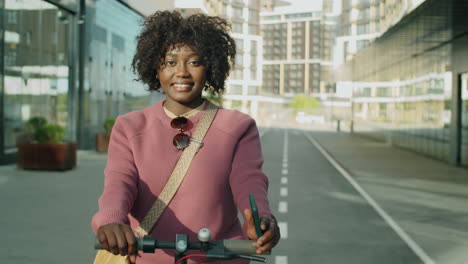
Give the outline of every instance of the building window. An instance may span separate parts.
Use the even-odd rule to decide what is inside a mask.
[[[233,8],[234,14],[233,13],[234,18],[244,19],[243,16],[243,9],[241,8]]]
[[[7,23],[10,24],[17,24],[17,14],[18,14],[16,10],[8,10],[7,12],[6,10],[7,18]]]
[[[254,35],[258,35],[259,34],[258,29],[258,25],[254,24],[249,24],[248,27],[248,34]]]
[[[238,53],[242,53],[243,51],[243,40],[241,39],[235,39],[236,47],[236,49]]]
[[[363,19],[361,20],[368,19],[369,17],[370,9],[368,8],[361,10],[360,11],[358,15],[358,18],[359,20]]]
[[[243,33],[243,25],[239,23],[233,23],[233,32],[238,33]]]
[[[358,51],[364,48],[368,45],[369,41],[370,40],[358,40],[357,43],[357,49]]]
[[[259,12],[257,10],[249,9],[249,22],[254,23],[258,23],[259,21]]]
[[[250,52],[252,56],[256,56],[257,52],[257,41],[253,40],[251,42],[251,47]]]
[[[359,35],[364,34],[369,34],[369,24],[359,24],[357,28],[357,32]]]
[[[232,94],[242,94],[242,86],[240,85],[231,85],[229,88],[229,93]]]
[[[11,66],[16,66],[17,56],[16,51],[14,50],[7,50],[6,55],[5,61],[6,65]]]

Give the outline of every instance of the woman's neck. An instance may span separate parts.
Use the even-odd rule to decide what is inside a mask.
[[[166,100],[164,104],[164,107],[168,110],[174,114],[178,116],[181,116],[194,109],[198,107],[204,102],[204,98],[200,98],[187,104],[185,104],[180,103],[170,100]]]

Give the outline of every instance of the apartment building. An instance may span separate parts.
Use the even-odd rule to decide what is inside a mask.
[[[316,11],[293,12],[289,11],[273,11],[269,12],[262,12],[261,16],[262,34],[264,43],[263,81],[261,93],[268,95],[277,95],[289,97],[299,94],[304,94],[316,96],[322,96],[333,91],[329,84],[332,61],[332,49],[336,26],[336,16],[328,12]],[[327,2],[327,10],[330,8]]]

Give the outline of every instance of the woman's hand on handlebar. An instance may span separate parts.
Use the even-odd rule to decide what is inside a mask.
[[[252,212],[250,209],[244,209],[244,218],[246,225],[246,231],[249,238],[253,240],[257,240],[252,245],[257,248],[257,254],[261,254],[270,251],[279,241],[281,236],[279,228],[276,220],[270,217],[266,216],[260,216],[260,227],[263,233],[263,234],[259,239],[257,236],[253,219]]]
[[[97,231],[97,237],[99,241],[103,248],[115,255],[120,255],[124,256],[128,254],[130,263],[136,263],[136,242],[134,234],[130,226],[123,224],[108,224],[100,227]]]

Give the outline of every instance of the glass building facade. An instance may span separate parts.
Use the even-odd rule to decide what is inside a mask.
[[[142,85],[134,81],[135,77],[129,68],[135,48],[135,38],[139,31],[139,26],[142,16],[126,4],[115,0],[81,1],[82,10],[78,0],[47,1],[37,0],[0,0],[0,54],[2,58],[0,65],[0,115],[1,119],[0,152],[0,163],[13,161],[16,153],[16,141],[29,117],[38,116],[45,117],[49,122],[64,126],[66,130],[66,140],[79,142],[80,148],[89,149],[94,148],[94,134],[101,132],[104,119],[148,105],[158,99],[150,97]]]
[[[468,62],[468,5],[466,1],[449,0],[445,1],[427,0],[371,44],[356,54],[354,58],[340,67],[336,75],[338,87],[345,86],[352,90],[351,129],[356,133],[364,134],[416,152],[455,164],[468,166],[468,98],[467,94]]]
[[[82,101],[80,105],[82,119],[81,121],[80,138],[81,148],[90,149],[94,147],[94,137],[96,133],[101,131],[104,120],[109,117],[114,117],[120,114],[148,106],[157,100],[157,94],[150,95],[140,83],[135,81],[136,77],[130,68],[132,59],[136,48],[136,37],[140,31],[140,27],[143,17],[120,2],[113,0],[90,1],[87,6],[86,21],[86,47],[87,47]]]

